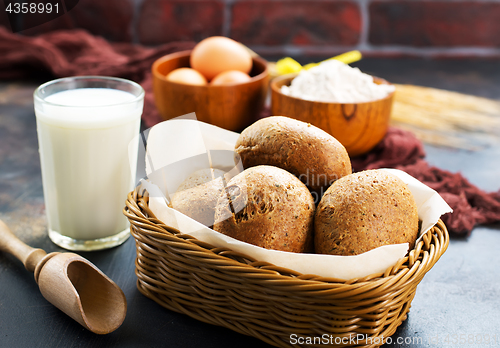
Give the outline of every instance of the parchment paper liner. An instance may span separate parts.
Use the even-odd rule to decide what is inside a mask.
[[[303,273],[346,280],[364,277],[374,273],[383,272],[405,256],[408,250],[408,243],[383,246],[357,256],[344,256],[292,253],[266,249],[242,242],[217,232],[167,206],[169,196],[173,194],[184,179],[196,170],[210,167],[219,168],[231,173],[231,176],[243,170],[241,163],[235,166],[232,156],[219,156],[223,152],[232,151],[239,134],[197,121],[193,113],[185,116],[160,123],[150,129],[147,145],[146,160],[146,172],[149,180],[141,180],[141,185],[150,193],[149,206],[158,219],[166,224],[194,237],[217,247],[224,247],[250,256],[258,260],[267,262]],[[422,222],[420,236],[429,230],[437,222],[441,215],[453,211],[438,193],[404,172],[394,169],[384,169],[401,178],[408,186],[415,198],[418,208],[419,218]]]

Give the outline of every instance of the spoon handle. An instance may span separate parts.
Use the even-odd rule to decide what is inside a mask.
[[[24,243],[15,236],[4,222],[0,220],[0,251],[4,251],[11,254],[21,261],[22,261],[26,269],[31,272],[34,272],[36,266],[39,262],[46,254],[45,250],[40,249],[36,249],[29,246]]]

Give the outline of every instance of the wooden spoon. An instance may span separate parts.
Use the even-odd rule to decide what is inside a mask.
[[[117,329],[123,322],[125,318],[127,305],[125,296],[122,290],[93,264],[79,255],[72,253],[63,253],[55,252],[48,254],[42,249],[34,249],[20,241],[10,230],[5,223],[0,220],[0,250],[10,253],[21,261],[28,271],[32,272],[43,296],[50,302],[90,331],[99,334],[107,334]]]

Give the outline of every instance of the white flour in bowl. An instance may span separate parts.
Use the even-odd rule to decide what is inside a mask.
[[[293,79],[290,86],[282,86],[281,91],[283,94],[300,99],[322,102],[351,103],[367,102],[382,99],[395,90],[394,85],[378,85],[373,82],[373,77],[367,74],[363,73],[357,68],[353,68],[348,65],[337,60],[328,60],[308,70],[302,70],[297,77]]]

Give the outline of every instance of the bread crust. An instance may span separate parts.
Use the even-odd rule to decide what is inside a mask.
[[[294,176],[285,170],[271,166],[256,166],[245,170],[230,180],[225,190],[219,198],[216,208],[214,230],[239,240],[265,248],[293,252],[313,252],[313,223],[315,207],[313,198],[306,186]]]
[[[384,170],[368,170],[346,176],[334,183],[325,193],[316,210],[315,219],[315,249],[316,253],[339,255],[357,255],[383,245],[407,243],[413,248],[419,229],[419,223],[417,207],[413,195],[404,182],[396,176]]]
[[[244,168],[260,165],[269,165],[278,167],[286,170],[298,177],[309,189],[322,195],[334,181],[352,172],[350,159],[344,146],[332,136],[319,128],[307,123],[286,117],[280,116],[273,116],[259,120],[248,127],[240,135],[235,146],[235,151],[241,158]]]

